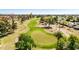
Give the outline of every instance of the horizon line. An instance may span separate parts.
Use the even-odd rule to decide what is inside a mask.
[[[79,14],[79,9],[0,9],[0,14],[31,14],[29,13],[36,14]]]

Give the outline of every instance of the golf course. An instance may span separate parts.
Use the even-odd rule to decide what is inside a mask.
[[[37,48],[34,48],[32,49],[38,49],[38,48],[43,49],[48,49],[55,48],[56,41],[56,37],[49,33],[45,32],[43,28],[39,28],[35,26],[38,25],[38,22],[36,22],[40,20],[40,18],[34,18],[32,19],[31,20],[28,24],[29,30],[27,33],[30,35],[31,35],[31,36],[34,40],[34,41],[37,46]]]
[[[78,37],[79,33],[78,28],[77,26],[79,25],[78,23],[79,19],[77,16],[68,16],[62,15],[64,16],[59,15],[61,16],[47,15],[40,15],[42,16],[36,15],[32,15],[32,13],[28,15],[11,15],[1,16],[0,19],[0,50],[74,50],[79,49],[79,35]],[[76,21],[75,22],[75,23],[72,22]],[[76,20],[73,19],[75,18]]]
[[[46,32],[46,30],[45,32],[43,28],[40,28],[36,27],[38,24],[38,20],[39,22],[40,18],[33,18],[29,20],[26,20],[22,25],[18,25],[20,26],[17,30],[16,29],[14,33],[9,35],[2,38],[1,39],[1,45],[0,49],[3,50],[1,49],[6,50],[11,49],[11,50],[15,49],[15,43],[17,40],[17,39],[21,33],[26,33],[32,37],[37,47],[36,48],[32,48],[33,50],[42,49],[52,49],[56,47],[56,41],[57,41],[56,37],[49,33]]]

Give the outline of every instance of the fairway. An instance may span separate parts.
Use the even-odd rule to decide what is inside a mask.
[[[32,39],[33,37],[35,44],[36,42],[37,47],[43,48],[46,49],[54,48],[55,47],[56,39],[53,35],[50,35],[38,30],[34,31],[31,33]]]
[[[56,47],[56,40],[57,40],[55,36],[52,36],[54,35],[46,32],[45,32],[43,28],[38,28],[34,26],[38,25],[37,21],[41,18],[34,18],[32,19],[31,20],[29,24],[28,23],[29,31],[26,33],[32,36],[30,37],[34,38],[33,39],[36,45],[39,49],[51,49]],[[35,49],[35,48],[34,47],[34,49]]]
[[[35,46],[31,47],[32,45],[31,46],[29,45],[30,46],[32,50],[49,50],[47,49],[52,50],[54,50],[52,49],[56,50],[57,46],[57,42],[60,42],[58,44],[61,44],[58,46],[62,46],[61,47],[66,44],[68,43],[63,43],[68,41],[65,41],[70,39],[68,36],[67,39],[64,34],[68,35],[68,34],[67,33],[76,34],[74,33],[79,34],[77,30],[72,29],[66,26],[65,26],[62,28],[60,28],[61,31],[59,31],[64,33],[63,35],[58,33],[56,37],[56,35],[54,35],[56,30],[58,27],[58,31],[59,30],[59,26],[55,24],[54,25],[56,26],[51,26],[51,28],[45,28],[48,26],[43,23],[40,23],[40,19],[42,18],[38,17],[32,17],[34,18],[30,18],[30,19],[25,21],[22,23],[17,23],[17,29],[13,31],[15,32],[13,33],[8,35],[1,38],[0,39],[0,50],[15,50],[16,48],[16,44],[15,46],[16,42],[19,42],[18,39],[21,34],[25,34],[31,37],[33,41],[34,44],[33,45]],[[58,40],[57,36],[58,38],[59,36],[63,38],[59,41]],[[71,36],[71,38],[73,37],[74,39],[74,36]],[[22,42],[26,43],[25,41]],[[50,31],[53,30],[52,32]],[[26,36],[25,39],[27,38]],[[56,29],[54,29],[55,27]],[[23,43],[22,45],[24,45]],[[25,44],[27,45],[29,44]],[[25,47],[26,49],[26,46]],[[69,35],[70,36],[70,34]]]
[[[38,10],[36,11],[40,12],[40,13],[35,12],[36,10],[33,12],[32,10],[31,12],[29,11],[25,11],[28,12],[29,13],[25,13],[25,12],[24,10],[24,14],[15,14],[17,13],[11,14],[1,14],[0,17],[0,50],[78,50],[79,48],[79,15],[75,15],[77,14],[74,15],[62,14],[63,15],[59,14],[61,15],[58,14],[54,15],[53,13],[49,14],[51,13],[45,14],[47,13],[42,14],[40,11],[41,11],[43,10]],[[48,12],[48,10],[45,11]]]
[[[20,26],[19,29],[16,30],[16,32],[3,38],[2,38],[1,42],[2,46],[1,49],[7,49],[5,50],[10,49],[12,49],[10,50],[15,49],[15,42],[17,39],[16,38],[22,33],[26,33],[32,37],[37,47],[36,48],[32,48],[33,50],[40,49],[52,49],[56,47],[56,41],[57,43],[56,39],[57,40],[55,36],[52,36],[54,35],[46,32],[46,30],[45,32],[43,28],[36,27],[38,24],[38,20],[39,22],[40,18],[33,18],[29,20],[24,22],[22,26],[21,24],[21,28]]]

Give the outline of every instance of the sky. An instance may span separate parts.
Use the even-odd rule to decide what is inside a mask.
[[[29,13],[36,14],[79,14],[79,9],[0,9],[0,14],[31,14]]]

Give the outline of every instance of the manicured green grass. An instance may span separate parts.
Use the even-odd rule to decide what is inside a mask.
[[[27,24],[27,25],[29,29],[30,30],[26,33],[29,34],[36,29],[35,27],[37,23],[36,21],[40,19],[38,18],[35,18],[31,19],[31,20],[29,24]]]
[[[43,28],[36,27],[38,19],[39,20],[41,19],[39,18],[34,18],[32,19],[31,19],[30,23],[27,25],[29,29],[30,30],[26,33],[31,34],[31,32],[38,30],[39,30],[47,34],[54,35],[43,30],[45,29]]]
[[[31,37],[35,40],[34,41],[38,47],[42,48],[47,49],[55,48],[56,46],[55,47],[56,41],[56,37],[55,37],[52,35],[50,35],[38,30],[34,31],[31,33]]]
[[[54,35],[46,32],[46,30],[45,32],[43,28],[40,28],[36,27],[37,23],[37,21],[41,18],[33,18],[29,20],[23,23],[25,24],[21,25],[20,26],[15,32],[16,33],[14,33],[3,38],[1,38],[1,43],[2,47],[0,47],[0,49],[8,50],[12,50],[16,48],[15,45],[15,41],[17,37],[18,39],[18,36],[22,33],[26,33],[30,35],[31,35],[34,40],[35,44],[36,42],[37,47],[32,49],[42,49],[40,50],[47,49],[51,49],[56,47],[56,40],[55,36],[52,36]]]
[[[28,23],[29,31],[26,33],[29,35],[31,35],[34,40],[34,42],[35,42],[37,47],[39,48],[46,49],[51,49],[56,47],[56,40],[57,40],[55,36],[52,35],[54,34],[46,33],[48,32],[44,31],[44,28],[40,28],[36,27],[37,23],[37,21],[41,18],[35,18],[31,19],[31,20],[29,24]]]

